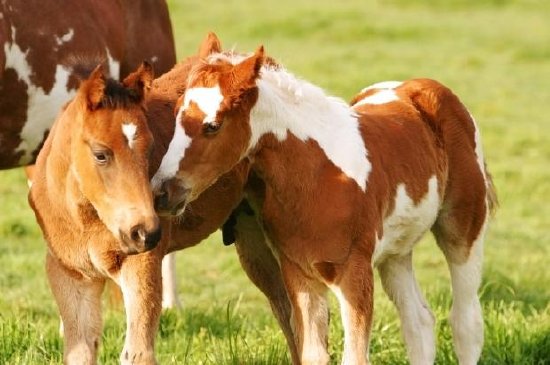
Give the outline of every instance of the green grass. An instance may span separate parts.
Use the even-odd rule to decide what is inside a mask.
[[[291,71],[325,88],[332,93],[349,99],[361,88],[376,81],[417,77],[434,77],[452,88],[475,115],[483,134],[486,158],[498,189],[501,207],[490,229],[486,243],[484,273],[481,294],[486,330],[482,364],[550,364],[550,218],[550,31],[550,2],[539,0],[476,0],[300,1],[296,0],[215,2],[172,0],[170,4],[179,58],[194,52],[208,30],[216,31],[226,48],[235,47],[241,51],[252,51],[260,44]],[[163,314],[157,345],[158,360],[164,364],[279,364],[288,361],[283,337],[270,313],[267,302],[241,272],[233,247],[225,248],[217,233],[204,243],[179,254],[180,293],[186,309]],[[45,246],[26,201],[26,183],[22,170],[0,172],[0,364],[56,364],[61,362],[62,343],[57,334],[57,312],[45,278],[44,269]],[[447,317],[450,304],[449,280],[444,258],[429,237],[422,241],[415,252],[415,265],[420,283],[437,318],[437,364],[456,364]],[[407,364],[395,310],[382,293],[377,281],[375,301],[375,317],[371,345],[371,359],[374,364]],[[103,364],[116,364],[123,343],[124,319],[121,310],[107,308],[101,358]],[[343,340],[335,303],[332,299],[331,355],[335,364],[339,362]]]

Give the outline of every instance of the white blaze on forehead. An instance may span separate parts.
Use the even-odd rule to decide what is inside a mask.
[[[176,118],[174,135],[170,143],[167,151],[163,158],[159,168],[153,177],[151,182],[154,189],[158,189],[163,181],[167,180],[175,176],[179,168],[179,164],[181,160],[185,155],[185,151],[191,143],[191,139],[185,132],[181,123],[182,115],[184,110],[181,107]]]
[[[191,102],[195,102],[202,112],[206,114],[203,123],[210,123],[215,121],[216,115],[220,107],[223,100],[223,96],[218,85],[216,86],[207,88],[203,87],[191,88],[186,91],[183,104],[181,109],[186,110]]]
[[[128,122],[122,125],[122,131],[126,138],[129,146],[131,148],[133,148],[134,143],[136,136],[137,126],[133,123]]]
[[[21,142],[15,152],[23,152],[19,162],[21,165],[28,164],[32,159],[32,153],[43,139],[45,133],[51,126],[57,114],[65,102],[75,95],[76,91],[67,89],[67,85],[70,74],[69,70],[60,65],[56,66],[54,83],[52,89],[48,92],[32,83],[30,77],[34,71],[32,69],[27,59],[28,50],[24,52],[15,41],[16,29],[12,26],[12,35],[13,43],[7,42],[3,46],[6,59],[5,65],[5,69],[9,68],[14,69],[17,74],[19,79],[27,85],[28,100],[27,119],[20,133]]]

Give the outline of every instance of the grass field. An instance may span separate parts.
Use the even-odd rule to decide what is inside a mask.
[[[377,81],[425,77],[438,79],[453,89],[470,109],[482,130],[486,158],[498,189],[501,206],[488,234],[481,296],[486,330],[482,364],[550,364],[550,125],[550,2],[542,0],[476,0],[300,1],[292,0],[215,2],[171,0],[170,5],[179,58],[193,53],[208,30],[215,30],[227,48],[235,46],[240,51],[251,51],[263,43],[267,52],[295,73],[326,88],[330,93],[349,99],[361,88]],[[158,359],[163,364],[280,364],[289,362],[283,337],[272,318],[266,301],[241,272],[233,247],[223,247],[219,234],[215,234],[201,245],[180,253],[178,258],[179,286],[185,309],[163,313],[157,344]],[[58,322],[57,312],[44,273],[45,245],[26,201],[26,183],[22,170],[0,172],[0,364],[58,364],[62,358],[62,341],[57,334]],[[447,315],[450,304],[449,278],[444,258],[430,237],[420,242],[415,254],[417,276],[437,319],[437,364],[455,364]],[[395,310],[383,294],[377,280],[371,351],[372,364],[407,364]],[[123,343],[124,319],[121,309],[107,307],[101,358],[103,364],[116,364]],[[339,363],[343,340],[335,303],[332,299],[331,354],[334,364]]]

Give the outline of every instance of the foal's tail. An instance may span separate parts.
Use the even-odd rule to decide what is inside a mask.
[[[498,196],[497,195],[496,188],[493,182],[492,176],[488,171],[486,163],[485,164],[485,173],[487,181],[486,180],[487,188],[487,197],[489,212],[492,217],[495,213],[499,206]]]

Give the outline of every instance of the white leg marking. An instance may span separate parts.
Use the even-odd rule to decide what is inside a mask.
[[[329,287],[338,299],[341,315],[341,319],[344,329],[344,348],[341,365],[348,365],[361,364],[367,362],[368,364],[368,357],[369,351],[368,347],[359,351],[357,350],[359,346],[354,342],[357,336],[354,334],[355,330],[351,318],[350,313],[353,309],[348,302],[339,287],[333,285]]]
[[[428,306],[419,288],[415,278],[412,266],[412,252],[404,256],[391,256],[386,258],[378,267],[384,289],[397,308],[400,317],[403,337],[406,345],[409,358],[411,365],[420,365],[433,364],[435,359],[435,340],[434,331],[435,319]]]
[[[483,254],[483,244],[485,232],[487,225],[487,218],[480,234],[474,243],[467,261],[462,264],[458,264],[451,262],[448,258],[448,264],[450,269],[453,295],[453,302],[449,318],[452,329],[455,349],[460,365],[475,365],[479,359],[482,349],[484,340],[483,329],[484,326],[480,302],[477,292],[481,283]]]
[[[111,77],[112,78],[116,80],[120,80],[120,62],[116,60],[112,57],[108,48],[106,48],[106,53],[108,61],[109,67],[109,73]]]
[[[175,252],[165,255],[162,261],[162,280],[163,286],[162,307],[166,309],[175,308],[181,308],[181,304],[178,298],[177,283],[176,269]]]
[[[328,334],[328,308],[327,301],[325,297],[316,293],[300,292],[297,297],[299,308],[302,314],[303,330],[304,335],[303,340],[303,348],[301,356],[303,364],[328,364],[329,358],[325,345],[325,340]]]
[[[137,126],[133,123],[129,122],[122,125],[122,131],[127,141],[128,145],[132,150],[136,136]]]

